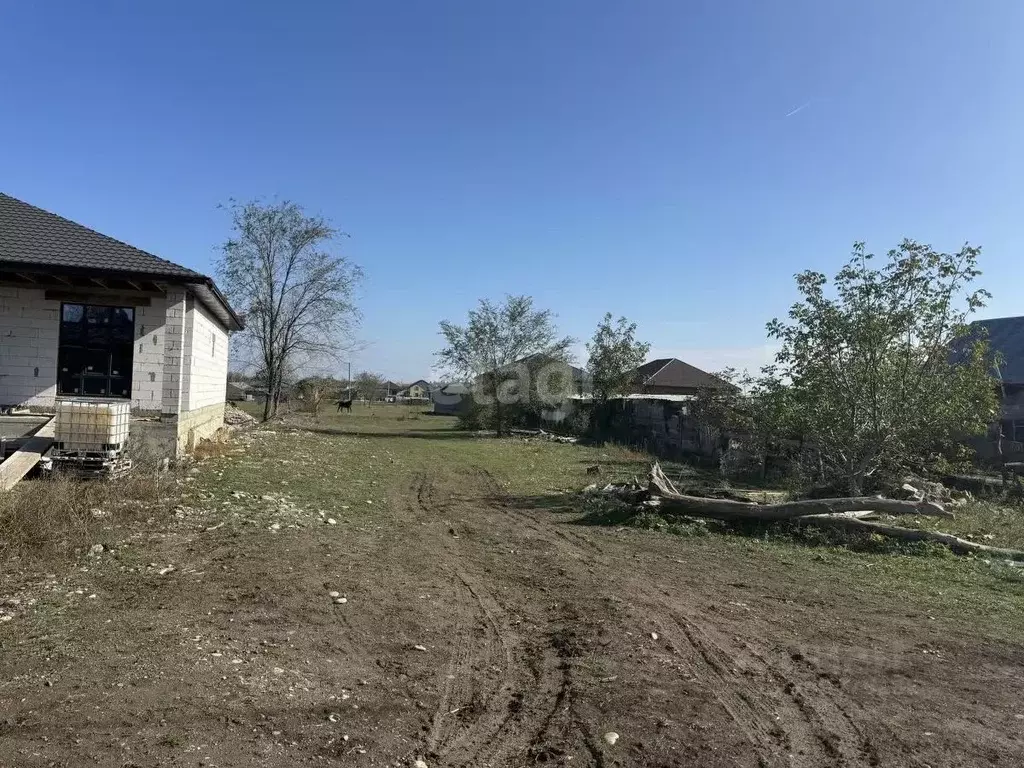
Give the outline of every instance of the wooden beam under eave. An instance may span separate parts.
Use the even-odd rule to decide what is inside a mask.
[[[69,303],[86,304],[93,304],[105,306],[150,306],[152,298],[163,297],[163,293],[157,293],[126,291],[117,291],[110,289],[100,289],[78,288],[66,290],[52,288],[45,291],[45,299]]]

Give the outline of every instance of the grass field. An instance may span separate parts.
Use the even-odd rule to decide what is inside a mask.
[[[205,458],[175,479],[152,514],[143,498],[89,530],[106,546],[45,574],[22,565],[2,576],[7,620],[0,632],[0,765],[287,765],[304,764],[407,765],[422,757],[432,766],[791,765],[1011,765],[1019,751],[1024,582],[1015,568],[929,549],[888,551],[878,542],[861,542],[863,552],[775,528],[740,532],[595,514],[577,492],[595,479],[586,468],[598,464],[603,482],[645,474],[648,458],[621,448],[480,437],[456,430],[454,421],[393,404],[312,419],[297,413],[201,451]],[[977,504],[958,513],[957,530],[1012,545],[1020,534],[1015,511]],[[715,480],[682,465],[669,465],[669,473],[695,485]],[[116,498],[93,496],[88,504],[114,505]],[[622,736],[614,746],[602,738],[610,730]]]
[[[335,511],[373,515],[364,497],[383,494],[387,484],[379,474],[428,469],[443,476],[467,465],[484,466],[515,504],[569,515],[585,511],[577,492],[591,482],[621,482],[637,477],[643,479],[651,462],[648,456],[616,446],[568,445],[538,440],[477,438],[457,430],[455,418],[423,414],[421,409],[391,404],[375,406],[357,406],[351,414],[326,411],[315,421],[297,413],[286,419],[286,427],[301,433],[280,435],[292,456],[285,465],[270,459],[227,463],[223,489],[246,486],[279,491],[281,482],[300,488],[296,496]],[[957,617],[972,624],[977,632],[1010,638],[1024,629],[1024,569],[986,559],[956,557],[939,546],[898,546],[877,537],[856,539],[861,551],[852,551],[831,534],[803,533],[796,535],[784,526],[767,526],[745,533],[701,531],[657,520],[645,523],[653,534],[682,533],[680,547],[697,548],[707,557],[756,557],[766,568],[784,570],[799,581],[809,583],[842,583],[851,588],[867,590],[893,600],[918,599],[921,612]],[[901,525],[935,528],[1005,547],[1024,546],[1024,509],[977,501],[956,509],[956,519],[904,518]],[[682,486],[716,485],[716,480],[703,471],[669,461],[665,471]],[[309,444],[305,431],[342,438]],[[603,468],[600,478],[586,475],[586,468],[598,464]],[[331,466],[329,477],[321,475],[323,464]]]

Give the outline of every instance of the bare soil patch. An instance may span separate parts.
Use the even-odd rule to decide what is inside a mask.
[[[927,578],[913,562],[904,588],[893,576],[894,558],[788,548],[715,535],[687,538],[625,528],[579,525],[580,513],[551,504],[553,476],[571,487],[584,479],[583,447],[455,438],[435,425],[418,426],[416,436],[395,437],[377,420],[369,425],[340,418],[326,434],[285,426],[255,438],[246,452],[229,452],[201,465],[188,515],[82,562],[76,570],[21,586],[38,597],[33,609],[0,626],[0,764],[16,766],[181,766],[408,765],[421,758],[431,766],[890,766],[1015,765],[1024,751],[1024,656],[1011,622],[1022,601],[1020,585],[993,582],[977,621],[966,620],[962,596],[989,584],[979,566],[937,562]]]

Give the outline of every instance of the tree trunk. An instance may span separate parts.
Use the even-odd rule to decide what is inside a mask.
[[[280,405],[283,386],[284,367],[282,363],[277,366],[277,371],[275,379],[274,398],[273,415],[277,416]]]
[[[951,534],[941,532],[908,528],[859,519],[854,517],[825,515],[807,517],[797,521],[821,526],[841,528],[845,530],[857,530],[881,534],[907,541],[934,541],[945,545],[958,554],[985,554],[1017,561],[1024,561],[1024,552],[981,544],[965,540]]]
[[[497,437],[503,437],[503,421],[502,404],[496,396],[495,401],[495,424]]]
[[[659,509],[678,514],[724,520],[757,520],[766,522],[788,520],[799,517],[857,511],[870,511],[896,515],[917,515],[952,518],[952,514],[943,509],[940,505],[929,502],[902,501],[873,497],[819,499],[773,504],[761,504],[681,495],[661,469],[659,464],[653,464],[649,477],[649,494],[660,501]]]
[[[272,367],[268,365],[266,368],[266,389],[263,413],[263,422],[268,421],[272,415],[272,403],[274,387],[275,373]]]

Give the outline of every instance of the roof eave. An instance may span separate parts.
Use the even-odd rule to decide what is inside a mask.
[[[125,280],[141,280],[190,286],[200,286],[208,295],[203,303],[221,319],[225,327],[230,331],[239,331],[244,329],[244,323],[211,278],[200,273],[189,270],[180,274],[125,270],[115,270],[98,267],[59,266],[49,267],[34,263],[3,260],[0,264],[6,270],[51,275],[94,277],[112,275]]]
[[[228,331],[239,331],[244,330],[244,322],[232,308],[226,298],[217,287],[211,278],[202,276],[202,280],[191,282],[186,282],[187,285],[202,286],[198,291],[194,289],[197,295],[209,309],[217,314]],[[204,298],[203,293],[210,294]]]

